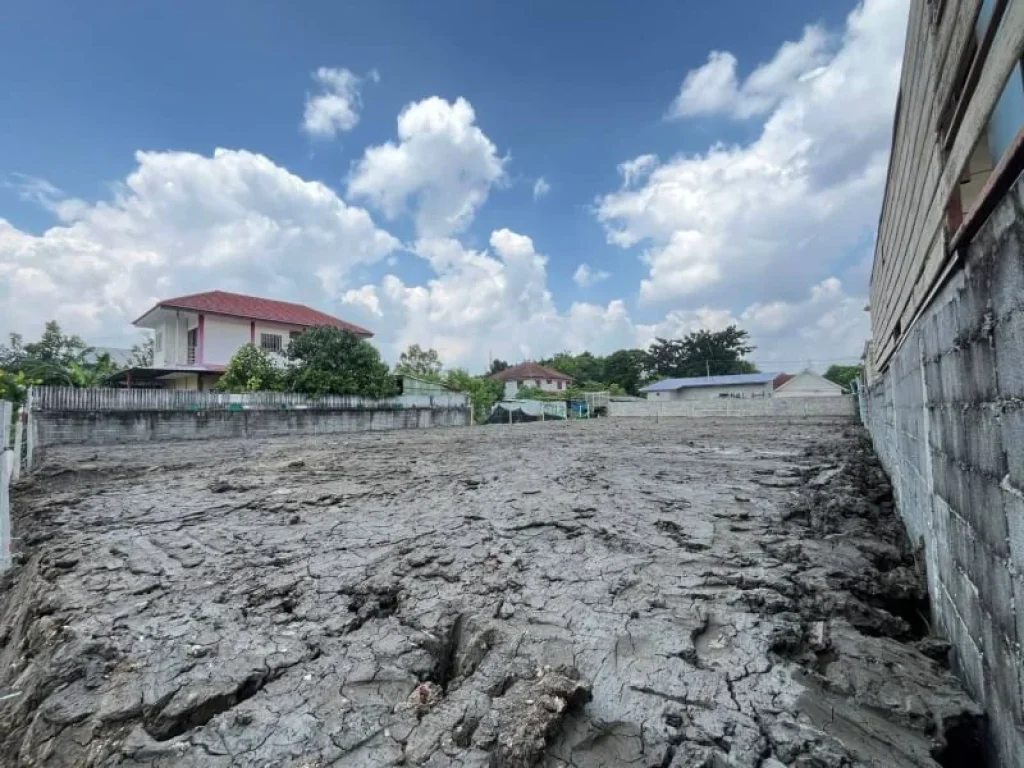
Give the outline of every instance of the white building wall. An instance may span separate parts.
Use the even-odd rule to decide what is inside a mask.
[[[226,365],[238,349],[250,342],[250,320],[220,316],[204,315],[203,365]]]
[[[539,389],[546,392],[556,393],[565,391],[568,387],[569,382],[561,381],[561,389],[559,385],[560,380],[552,379],[536,379],[530,378],[526,379],[509,380],[505,381],[505,399],[515,399],[519,390],[523,388]]]
[[[261,346],[261,334],[272,334],[280,336],[282,341],[281,354],[273,356],[277,363],[282,365],[287,361],[286,354],[290,341],[290,335],[292,331],[299,332],[305,329],[300,326],[296,326],[279,324],[262,321],[255,321],[255,342],[257,346]]]
[[[779,389],[775,391],[775,397],[803,397],[842,396],[843,392],[841,388],[824,378],[811,373],[801,373],[788,381]]]
[[[197,318],[189,313],[182,312],[169,315],[154,329],[154,342],[157,334],[160,334],[160,349],[154,348],[154,367],[170,367],[187,364],[187,331],[197,326]]]
[[[770,381],[763,384],[750,384],[700,387],[688,387],[677,390],[654,392],[647,393],[647,400],[673,401],[716,400],[725,395],[743,398],[760,398],[772,396],[772,383]]]

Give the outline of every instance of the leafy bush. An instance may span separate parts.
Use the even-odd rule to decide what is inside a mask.
[[[233,392],[246,392],[269,391],[280,389],[282,381],[282,372],[267,352],[254,344],[248,343],[239,349],[231,358],[222,377],[218,381],[215,388],[220,391]]]
[[[334,395],[356,395],[375,398],[388,397],[397,394],[397,387],[390,374],[388,366],[380,358],[379,351],[368,342],[351,333],[332,326],[317,326],[307,330],[292,341],[288,349],[288,356],[291,364],[286,374],[287,386],[294,391],[315,396]]]
[[[490,414],[491,407],[503,396],[504,386],[502,382],[485,377],[473,376],[463,369],[449,369],[444,380],[445,385],[454,390],[468,395],[471,400],[476,423],[484,423]]]

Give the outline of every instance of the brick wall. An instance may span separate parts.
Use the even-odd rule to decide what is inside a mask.
[[[950,280],[919,320],[887,370],[866,395],[866,421],[881,460],[892,477],[900,509],[912,538],[924,544],[934,619],[939,631],[953,641],[955,665],[970,690],[989,711],[993,744],[1000,765],[1018,765],[1024,750],[1024,655],[1020,649],[1024,636],[1024,177],[999,206],[968,248],[964,268]]]

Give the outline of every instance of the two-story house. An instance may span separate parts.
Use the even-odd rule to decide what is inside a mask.
[[[254,343],[282,362],[290,341],[309,327],[327,325],[338,327],[366,339],[373,335],[370,331],[303,305],[216,290],[178,297],[160,301],[135,321],[134,326],[153,330],[154,358],[152,367],[128,369],[117,378],[128,386],[145,383],[166,388],[208,390],[215,384],[233,355],[245,344]]]

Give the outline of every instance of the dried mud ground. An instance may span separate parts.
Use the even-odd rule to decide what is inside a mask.
[[[0,582],[0,762],[4,766],[610,766],[778,768],[782,766],[955,766],[974,756],[983,718],[945,664],[947,646],[929,636],[923,575],[893,510],[891,491],[860,428],[844,423],[731,420],[640,424],[612,420],[363,434],[317,438],[195,442],[53,452],[42,469],[14,490],[16,536],[21,536],[21,564]]]

